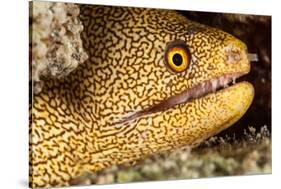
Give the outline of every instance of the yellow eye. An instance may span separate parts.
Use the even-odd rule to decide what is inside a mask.
[[[165,58],[166,65],[173,71],[178,73],[181,72],[185,71],[188,67],[190,63],[191,58],[189,50],[187,46],[183,41],[177,40],[167,45],[166,53]]]

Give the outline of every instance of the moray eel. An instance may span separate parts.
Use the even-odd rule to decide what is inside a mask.
[[[46,85],[40,94],[33,94],[30,112],[30,187],[65,186],[70,185],[70,181],[80,176],[86,172],[94,172],[114,165],[136,161],[152,154],[185,146],[195,146],[204,140],[230,126],[242,117],[249,107],[253,99],[254,90],[251,84],[244,81],[228,86],[235,79],[249,72],[250,65],[245,44],[231,35],[218,29],[209,27],[189,20],[177,12],[169,10],[98,6],[81,6],[80,18],[84,26],[82,37],[84,46],[90,58],[67,77],[63,79],[46,79]]]

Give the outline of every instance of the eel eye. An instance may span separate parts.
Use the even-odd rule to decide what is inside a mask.
[[[191,57],[190,52],[188,47],[183,40],[177,40],[168,44],[166,49],[165,60],[167,66],[173,71],[177,73],[179,73],[185,71],[188,67],[189,63],[190,65]]]

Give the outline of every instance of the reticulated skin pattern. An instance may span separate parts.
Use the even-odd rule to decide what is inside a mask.
[[[46,80],[42,92],[33,95],[30,107],[30,187],[66,186],[72,180],[86,172],[94,172],[114,165],[138,160],[154,153],[177,148],[187,145],[193,146],[233,124],[245,113],[252,101],[254,94],[252,85],[246,82],[238,83],[232,86],[162,110],[148,113],[123,122],[126,118],[163,102],[170,97],[175,96],[202,83],[207,82],[225,75],[237,73],[242,74],[248,73],[250,69],[246,47],[242,42],[230,35],[220,30],[192,22],[175,11],[167,10],[98,6],[92,5],[88,6],[80,5],[80,19],[83,23],[84,29],[81,36],[84,46],[90,58],[64,79],[52,79]],[[179,41],[185,44],[189,51],[191,57],[186,69],[178,73],[168,68],[164,58],[168,46]]]

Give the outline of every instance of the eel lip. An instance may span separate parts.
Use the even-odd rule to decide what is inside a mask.
[[[247,73],[243,73],[239,72],[240,73],[225,74],[227,75],[219,76],[207,81],[204,81],[196,85],[191,88],[189,88],[178,94],[170,97],[154,105],[134,113],[128,116],[123,118],[119,121],[115,122],[115,124],[124,124],[128,122],[147,115],[158,112],[163,111],[176,105],[188,102],[194,99],[202,97],[210,93],[213,93],[221,89],[227,88],[230,84],[235,84],[237,78],[238,78],[246,74]]]

